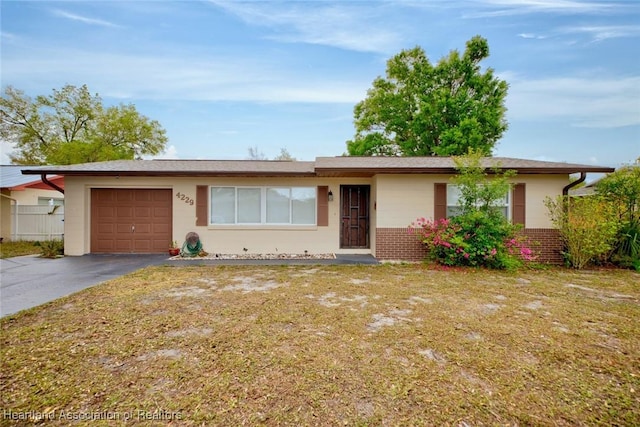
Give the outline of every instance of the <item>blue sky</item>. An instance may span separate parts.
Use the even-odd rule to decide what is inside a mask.
[[[249,147],[256,147],[271,159],[284,147],[299,161],[344,154],[347,140],[354,136],[353,107],[364,98],[374,78],[385,73],[386,61],[401,50],[421,45],[433,63],[453,49],[464,50],[465,42],[477,34],[488,39],[491,56],[482,63],[511,85],[507,100],[509,127],[493,155],[612,166],[633,162],[640,154],[640,1],[519,0],[345,1],[67,1],[1,1],[1,86],[11,85],[35,97],[67,84],[87,84],[91,92],[100,94],[106,104],[133,103],[141,113],[162,123],[170,140],[164,158],[197,159],[246,159]],[[6,153],[12,147],[2,142],[2,164],[8,163]]]

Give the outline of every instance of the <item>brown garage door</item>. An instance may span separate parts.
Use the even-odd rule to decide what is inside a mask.
[[[170,189],[91,189],[91,253],[152,253],[167,252],[172,236],[172,194]]]

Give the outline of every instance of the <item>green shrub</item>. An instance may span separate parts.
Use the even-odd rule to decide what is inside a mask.
[[[568,265],[577,269],[581,269],[595,260],[604,258],[613,249],[620,224],[613,205],[604,199],[598,196],[575,198],[571,199],[561,196],[555,199],[547,198],[545,202],[553,224],[558,230],[565,246],[565,257]]]
[[[38,242],[41,249],[41,256],[47,258],[55,258],[64,255],[64,244],[63,240],[52,240],[48,241]]]
[[[508,179],[516,175],[514,171],[503,172],[494,167],[491,178],[482,165],[482,153],[470,151],[468,155],[454,158],[458,175],[452,179],[460,191],[460,214],[452,218],[434,221],[420,218],[410,225],[409,231],[417,235],[420,241],[427,246],[429,258],[439,263],[450,266],[478,266],[499,269],[515,269],[521,267],[524,261],[531,261],[535,258],[524,237],[517,237],[518,227],[512,225],[500,210],[500,202],[512,188]]]
[[[428,258],[446,266],[461,266],[484,267],[495,269],[513,270],[519,268],[526,262],[533,261],[535,257],[523,236],[517,236],[518,228],[512,225],[500,214],[490,214],[480,211],[472,211],[450,219],[442,219],[435,221],[419,218],[409,226],[409,232],[415,234],[428,250]]]

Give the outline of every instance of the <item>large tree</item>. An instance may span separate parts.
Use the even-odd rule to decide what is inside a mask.
[[[140,114],[132,104],[105,107],[98,94],[92,95],[86,85],[79,87],[68,85],[59,90],[54,89],[50,96],[38,96],[33,99],[11,86],[5,87],[0,103],[0,138],[15,144],[15,152],[9,156],[13,164],[70,164],[120,159],[134,159],[163,152],[167,142],[165,131],[159,123]]]
[[[480,62],[489,56],[488,40],[476,35],[466,43],[466,49],[462,55],[455,49],[435,65],[431,64],[423,49],[419,47],[402,51],[387,62],[386,78],[376,77],[365,99],[354,107],[355,138],[347,142],[348,154],[353,155],[426,156],[441,156],[464,155],[471,148],[485,155],[490,155],[495,144],[507,128],[504,104],[508,87],[507,83],[495,77],[491,67],[482,72]]]

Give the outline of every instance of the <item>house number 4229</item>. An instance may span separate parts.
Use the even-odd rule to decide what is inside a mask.
[[[184,193],[178,192],[177,194],[176,192],[176,197],[183,201],[187,204],[192,205],[194,205],[194,199],[185,195]]]

